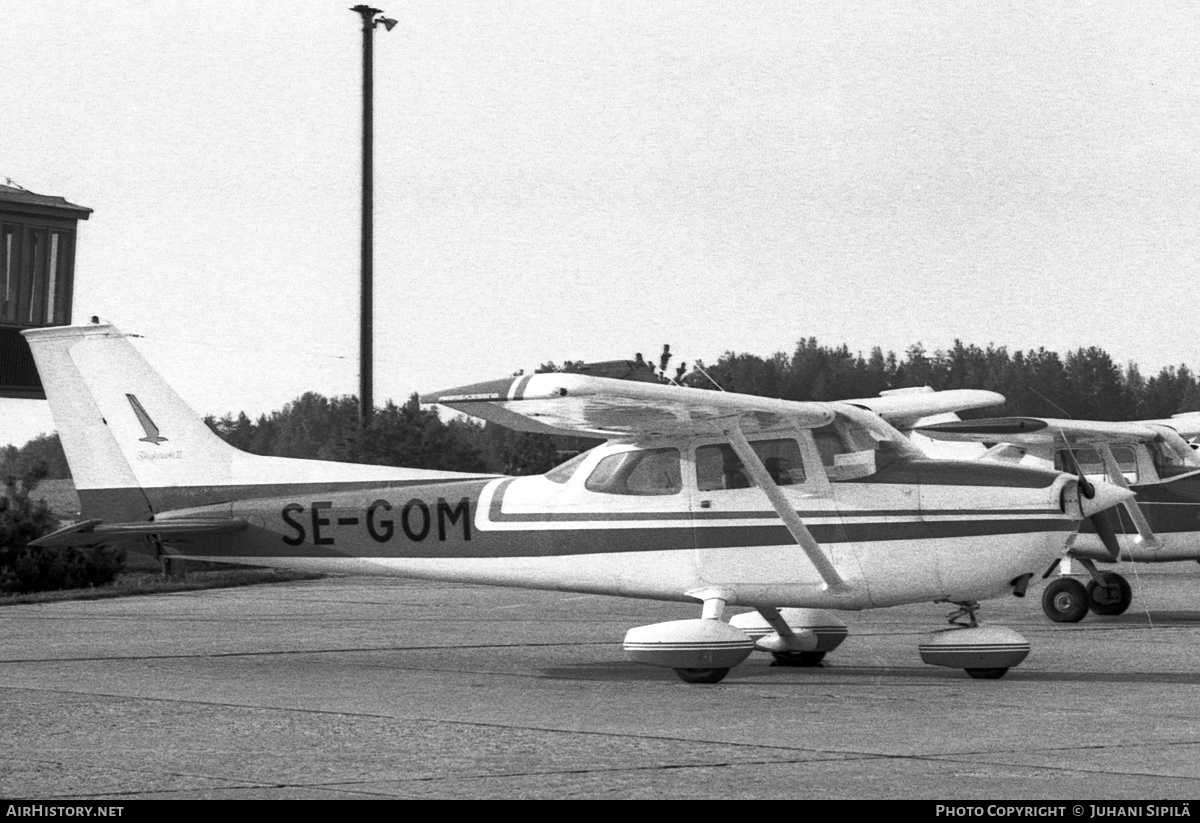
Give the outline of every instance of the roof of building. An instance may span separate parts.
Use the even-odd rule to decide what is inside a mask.
[[[89,208],[70,203],[61,197],[38,194],[22,188],[0,184],[0,204],[9,203],[17,205],[40,207],[74,212],[75,216],[80,219],[87,219],[93,210]]]

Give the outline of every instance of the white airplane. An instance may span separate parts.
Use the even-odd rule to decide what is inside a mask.
[[[287,568],[373,574],[701,603],[701,617],[631,629],[624,646],[635,661],[673,669],[687,682],[717,682],[758,647],[787,662],[811,666],[846,637],[846,625],[828,610],[854,610],[928,601],[955,604],[950,628],[932,633],[917,649],[925,662],[995,679],[1026,658],[1030,644],[1013,630],[977,624],[978,600],[1023,592],[1033,574],[1055,558],[1079,522],[1131,496],[1119,486],[1095,482],[1092,497],[1079,494],[1080,481],[1070,473],[988,463],[929,460],[882,417],[848,403],[805,403],[572,374],[536,374],[472,385],[423,398],[520,429],[607,437],[608,441],[541,476],[503,477],[256,456],[232,448],[208,429],[113,326],[97,324],[26,331],[87,519],[39,540],[40,546],[148,542],[164,555]],[[893,415],[909,400],[867,399]],[[753,608],[727,622],[720,620],[727,606]]]
[[[1096,561],[1163,562],[1200,559],[1200,456],[1186,440],[1200,436],[1200,411],[1163,419],[1128,422],[1113,422],[1016,417],[919,425],[914,431],[939,440],[995,444],[981,458],[1080,473],[1085,479],[1112,483],[1135,492],[1137,496],[1089,521],[1067,541],[1066,558],[1079,561],[1090,577],[1087,586],[1066,574],[1048,584],[1043,594],[1043,610],[1054,622],[1078,622],[1090,611],[1102,615],[1121,615],[1132,602],[1132,589],[1126,578],[1115,572],[1097,570]],[[1051,566],[1043,576],[1048,577],[1056,567]]]

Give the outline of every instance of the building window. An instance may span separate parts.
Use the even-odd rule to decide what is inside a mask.
[[[17,318],[17,294],[19,283],[17,251],[17,234],[14,226],[4,225],[2,232],[3,247],[0,251],[1,255],[0,260],[0,279],[3,285],[3,292],[0,296],[0,322],[15,322]]]
[[[69,312],[72,270],[71,232],[45,227],[37,227],[6,222],[0,230],[0,323],[21,327],[65,324],[69,322]]]

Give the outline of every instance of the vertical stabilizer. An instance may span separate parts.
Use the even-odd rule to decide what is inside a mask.
[[[124,337],[111,326],[96,324],[91,326],[55,327],[22,332],[30,345],[72,475],[84,509],[84,516],[121,521],[148,520],[154,513],[132,468],[128,450],[122,448],[119,439],[125,431],[120,412],[111,402],[112,387],[121,382],[116,362],[99,375],[87,373],[99,350],[109,357],[115,352],[117,361],[139,361],[143,370],[149,367]]]

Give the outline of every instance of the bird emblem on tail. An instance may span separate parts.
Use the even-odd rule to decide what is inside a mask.
[[[139,439],[141,441],[157,445],[162,442],[166,442],[167,438],[160,436],[160,430],[147,413],[136,396],[132,394],[125,394],[134,411],[147,436]]]

